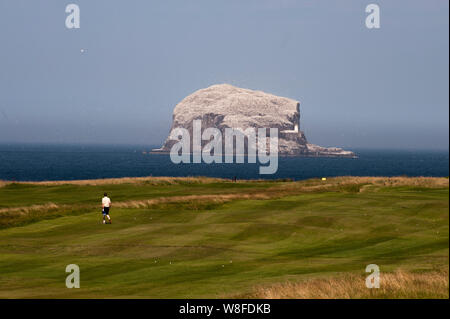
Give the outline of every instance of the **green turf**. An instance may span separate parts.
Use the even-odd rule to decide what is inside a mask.
[[[90,203],[98,202],[98,197],[103,195],[104,191],[114,195],[114,201],[146,199],[159,197],[209,194],[221,194],[225,189],[227,193],[237,193],[243,191],[264,188],[274,183],[266,182],[242,182],[238,183],[223,182],[219,183],[190,183],[162,184],[155,185],[148,183],[106,185],[96,186],[85,185],[81,186],[77,185],[57,185],[44,187],[39,185],[27,184],[13,183],[1,188],[0,189],[0,208],[11,207],[18,207],[37,204],[44,204],[50,202],[57,204]]]
[[[185,184],[165,185],[123,184],[100,186],[81,186],[67,185],[49,186],[13,184],[0,188],[0,208],[52,203],[74,205],[72,210],[48,219],[36,217],[27,224],[0,229],[0,298],[89,298],[93,297],[178,298],[212,298],[244,293],[256,285],[327,276],[343,272],[363,273],[367,264],[379,264],[382,272],[403,269],[414,271],[425,271],[448,267],[449,237],[449,188],[432,188],[407,186],[366,188],[364,192],[359,192],[360,186],[334,191],[300,192],[283,193],[278,198],[253,200],[234,200],[222,203],[192,207],[181,202],[138,209],[112,209],[113,225],[102,225],[100,210],[88,205],[97,205],[101,194],[106,190],[111,194],[113,202],[140,199],[198,194],[226,194],[264,191],[271,187],[290,184],[285,182],[252,182],[240,183],[219,182],[207,184]],[[69,264],[78,264],[81,270],[81,289],[67,289],[65,285],[65,267]]]

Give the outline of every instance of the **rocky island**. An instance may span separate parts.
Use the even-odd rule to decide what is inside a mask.
[[[218,84],[195,92],[185,98],[177,104],[173,112],[173,121],[170,131],[176,128],[185,128],[192,134],[194,120],[200,120],[203,128],[212,127],[217,128],[223,133],[226,128],[239,128],[244,130],[248,128],[278,128],[278,155],[330,157],[356,157],[355,153],[335,147],[327,148],[308,143],[305,135],[300,129],[300,103],[293,99],[277,96],[260,91],[245,89],[226,84]],[[151,150],[155,153],[166,153],[170,152],[172,145],[177,142],[168,137],[160,149]]]

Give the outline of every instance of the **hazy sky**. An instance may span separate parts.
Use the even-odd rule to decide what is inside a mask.
[[[0,0],[0,142],[116,143],[159,144],[167,137],[175,104],[192,92],[216,83],[226,83],[297,99],[301,102],[301,127],[310,142],[325,146],[388,148],[448,149],[449,137],[449,83],[448,0],[400,1],[263,1],[228,1],[68,0]],[[367,29],[365,25],[365,6],[373,2],[379,4],[381,11],[381,29]],[[67,29],[65,8],[68,3],[78,4],[81,10],[81,29]]]

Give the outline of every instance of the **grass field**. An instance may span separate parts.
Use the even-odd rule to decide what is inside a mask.
[[[449,186],[447,178],[373,178],[342,177],[323,180],[318,179],[297,182],[285,181],[240,181],[236,183],[225,180],[206,178],[138,178],[68,182],[18,183],[0,182],[0,298],[313,298],[448,298],[449,236]],[[381,269],[381,289],[366,289],[365,284],[365,266],[376,263]],[[67,264],[78,264],[81,271],[81,289],[67,289],[65,285]],[[111,213],[113,225],[102,225],[100,201],[105,190],[113,201]]]

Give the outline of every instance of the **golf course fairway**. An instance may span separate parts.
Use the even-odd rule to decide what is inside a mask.
[[[293,182],[288,180],[266,181],[237,181],[208,178],[158,178],[157,177],[83,181],[22,183],[0,182],[0,298],[304,298],[448,298],[449,236],[449,178],[365,177],[341,177]],[[381,278],[379,290],[365,288],[366,268],[369,263],[379,265]],[[66,289],[66,267],[74,263],[80,268],[80,289]],[[112,200],[111,225],[101,224],[101,200],[105,191]]]

